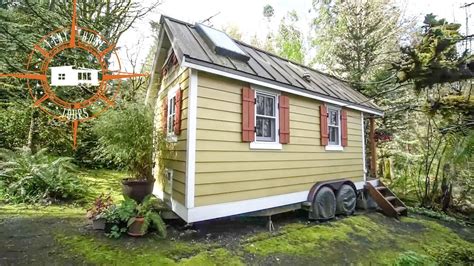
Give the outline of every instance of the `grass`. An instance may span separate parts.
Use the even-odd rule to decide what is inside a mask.
[[[123,199],[121,187],[121,180],[127,176],[127,174],[123,172],[103,169],[97,170],[85,170],[80,172],[79,176],[84,179],[89,188],[89,192],[86,196],[86,202],[93,202],[94,199],[102,193],[110,193],[114,201],[118,201]]]
[[[290,223],[275,233],[264,232],[248,236],[237,237],[232,245],[232,249],[227,248],[218,241],[201,244],[189,239],[185,241],[181,240],[177,231],[169,239],[161,239],[152,235],[139,239],[127,237],[117,240],[108,239],[104,235],[84,228],[86,221],[84,217],[87,205],[75,204],[64,205],[40,206],[12,205],[0,206],[0,222],[15,217],[20,217],[15,222],[24,222],[24,226],[44,230],[50,230],[56,245],[61,251],[56,256],[62,255],[66,260],[70,257],[79,259],[83,264],[114,265],[241,265],[247,262],[254,264],[311,264],[317,261],[323,261],[327,264],[376,264],[395,265],[440,264],[468,264],[474,262],[474,244],[462,238],[457,234],[472,234],[472,230],[463,225],[446,220],[444,223],[463,229],[456,233],[446,226],[423,216],[404,217],[400,221],[388,218],[378,213],[354,216],[322,224],[308,223],[304,221]],[[90,203],[100,193],[109,191],[115,200],[122,200],[120,180],[127,175],[121,172],[104,170],[89,170],[81,172],[80,177],[84,179],[90,189],[85,201]],[[48,229],[44,227],[48,222],[51,217],[57,222],[56,226]],[[220,232],[219,237],[225,237],[225,233]]]
[[[150,239],[146,245],[136,245],[124,248],[123,242],[97,239],[85,236],[74,236],[58,235],[56,239],[60,245],[66,247],[71,254],[77,254],[84,258],[87,263],[102,265],[202,265],[244,265],[239,258],[231,254],[228,250],[221,248],[213,248],[208,245],[198,244],[192,244],[181,242],[162,240],[156,240]]]
[[[60,205],[22,204],[14,204],[0,205],[0,216],[26,216],[30,217],[34,216],[43,217],[75,217],[85,215],[85,211],[94,200],[98,196],[102,193],[110,193],[114,201],[118,202],[123,199],[120,182],[122,178],[126,177],[126,173],[118,171],[100,169],[98,170],[84,170],[80,172],[78,177],[84,180],[89,190],[84,199],[74,203],[65,203]]]
[[[470,262],[474,262],[474,244],[462,239],[450,229],[436,222],[418,217],[405,217],[399,222],[386,218],[379,214],[373,214],[369,216],[357,216],[321,225],[297,225],[291,224],[285,227],[275,236],[268,233],[264,233],[248,239],[244,247],[246,251],[259,256],[278,256],[285,257],[295,255],[309,260],[323,259],[329,263],[340,263],[342,257],[349,261],[357,264],[376,263],[391,265],[420,260],[426,263],[434,262],[442,264],[452,264]]]

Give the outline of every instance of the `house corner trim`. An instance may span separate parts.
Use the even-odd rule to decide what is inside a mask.
[[[189,209],[194,207],[195,189],[195,173],[196,151],[196,137],[197,107],[197,97],[198,75],[197,70],[189,68],[189,77],[188,100],[188,106],[187,129],[187,142],[186,165],[186,188],[185,207]]]

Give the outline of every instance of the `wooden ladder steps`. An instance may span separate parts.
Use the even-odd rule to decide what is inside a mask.
[[[366,186],[368,190],[369,194],[374,200],[385,215],[391,217],[398,217],[402,215],[407,215],[407,208],[405,204],[387,187],[380,181],[377,186],[373,186],[369,181]]]
[[[394,196],[386,196],[385,199],[390,202],[391,201],[395,200],[397,198]]]
[[[397,212],[397,213],[401,214],[402,212],[407,210],[407,208],[402,206],[397,206],[399,207],[395,207],[395,209]]]

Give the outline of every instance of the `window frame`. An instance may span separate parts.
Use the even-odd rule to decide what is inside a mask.
[[[174,122],[176,118],[176,114],[175,105],[176,95],[179,88],[180,87],[176,85],[169,90],[167,96],[167,100],[166,131],[166,137],[168,142],[177,142],[177,136],[175,132],[174,126]],[[173,117],[173,119],[170,124],[170,118],[171,114]],[[174,113],[171,113],[171,110],[174,110]]]
[[[280,127],[279,122],[279,97],[280,93],[273,91],[267,89],[262,87],[252,86],[252,88],[254,91],[255,106],[254,115],[255,140],[252,142],[250,142],[250,149],[264,149],[277,150],[281,150],[283,146],[279,141],[279,131]],[[256,101],[258,93],[265,96],[269,96],[274,98],[274,107],[275,111],[274,115],[275,123],[275,127],[274,132],[275,136],[274,141],[267,141],[257,138],[256,131],[257,124],[257,105]],[[258,115],[262,117],[270,117],[263,115]]]
[[[58,80],[65,80],[65,73],[58,73]]]
[[[327,118],[328,116],[327,122],[328,142],[329,143],[325,146],[325,150],[336,151],[343,151],[342,140],[342,128],[341,121],[342,123],[341,114],[341,108],[336,106],[327,106]],[[329,115],[331,111],[336,111],[337,113],[337,131],[338,135],[337,137],[338,139],[337,144],[333,142],[334,143],[331,143],[330,138],[330,127],[336,127],[332,125],[330,125],[330,117]]]

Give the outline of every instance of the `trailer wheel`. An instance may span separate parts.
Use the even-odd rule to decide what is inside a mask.
[[[313,214],[312,217],[319,220],[326,220],[331,219],[335,217],[336,205],[336,199],[333,191],[331,188],[324,186],[319,189],[313,200],[312,207]]]
[[[356,205],[356,200],[357,198],[356,193],[353,188],[353,187],[347,184],[343,184],[337,192],[336,195],[336,213],[339,214],[346,215],[350,215],[354,213]]]

